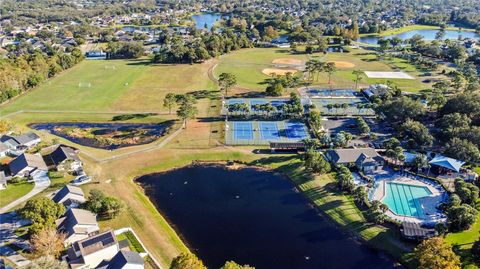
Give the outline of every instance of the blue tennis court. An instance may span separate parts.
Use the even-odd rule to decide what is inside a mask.
[[[260,127],[261,139],[268,140],[275,140],[280,138],[280,134],[279,130],[277,126],[277,123],[273,122],[261,122],[259,123]]]
[[[234,122],[234,136],[235,140],[252,140],[253,138],[253,126],[252,122]]]
[[[296,139],[300,140],[305,139],[309,137],[308,132],[305,125],[303,123],[287,122],[285,124],[285,129],[287,137],[291,139]]]
[[[225,142],[229,145],[267,145],[271,142],[297,142],[310,137],[309,131],[304,123],[300,121],[227,121],[225,128]]]
[[[332,89],[334,90],[326,89],[311,89],[306,91],[308,95],[312,96],[329,97],[353,97],[360,96],[360,93],[354,90],[350,89]]]

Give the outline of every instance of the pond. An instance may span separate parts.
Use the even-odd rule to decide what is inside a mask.
[[[219,20],[222,18],[222,14],[216,13],[200,13],[202,14],[198,14],[191,16],[194,21],[197,29],[205,29],[205,25],[207,26],[206,29],[211,30],[212,26]]]
[[[386,36],[382,38],[386,39],[390,39],[396,36],[404,40],[411,38],[415,35],[420,35],[424,37],[424,40],[430,41],[435,39],[435,35],[440,30],[428,29],[422,29],[420,30],[414,30],[392,35]],[[473,32],[466,31],[450,30],[445,30],[445,39],[450,39],[455,40],[460,37],[467,38],[480,38],[480,35]],[[364,36],[360,37],[357,41],[364,43],[371,44],[377,44],[380,37],[372,35],[373,36]]]
[[[295,191],[291,182],[284,176],[250,167],[231,169],[221,165],[194,165],[161,173],[145,175],[136,180],[144,189],[146,194],[193,252],[197,254],[209,268],[219,268],[228,260],[233,260],[238,263],[252,265],[259,269],[288,268],[304,269],[311,268],[393,268],[394,262],[380,254],[352,240],[345,234],[311,207],[305,197]]]
[[[168,129],[173,125],[173,122],[168,121],[158,124],[121,123],[98,123],[76,122],[35,123],[28,126],[37,130],[46,130],[53,134],[61,137],[78,144],[85,146],[104,149],[115,149],[123,147],[146,144],[153,142],[165,134]]]
[[[270,42],[278,44],[286,43],[290,42],[288,41],[289,35],[287,34],[282,34],[277,37],[271,40],[273,41]]]

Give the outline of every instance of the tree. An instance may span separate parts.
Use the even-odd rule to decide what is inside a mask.
[[[114,197],[107,196],[101,191],[97,189],[92,189],[89,193],[88,199],[83,205],[84,208],[97,214],[102,218],[111,219],[116,217],[124,210],[124,205],[122,201]]]
[[[183,122],[185,129],[187,126],[187,120],[190,119],[194,119],[198,113],[198,110],[195,105],[195,100],[191,98],[186,95],[185,97],[181,98],[179,102],[180,104],[178,109],[177,110],[177,115]]]
[[[228,73],[221,73],[219,76],[218,82],[221,90],[225,91],[225,96],[229,95],[228,94],[228,90],[230,90],[237,82],[236,77],[234,74]]]
[[[446,144],[445,149],[445,154],[451,157],[470,163],[477,163],[480,159],[480,151],[478,147],[470,141],[454,137]]]
[[[227,261],[224,266],[223,266],[219,269],[255,269],[255,267],[252,267],[248,265],[240,265],[233,261]]]
[[[281,96],[284,90],[283,84],[279,82],[275,82],[275,83],[268,85],[266,89],[266,94],[270,96]]]
[[[56,219],[57,219],[65,213],[65,207],[61,204],[57,204],[50,199],[46,197],[41,197],[28,200],[24,207],[20,211],[20,215],[24,218],[31,220],[32,223],[31,230],[34,234],[46,228],[53,227]]]
[[[319,111],[315,110],[311,110],[308,114],[308,120],[310,124],[314,129],[314,130],[318,131],[322,129],[321,120],[322,122],[321,114]]]
[[[414,251],[414,255],[419,265],[419,269],[460,269],[460,260],[458,256],[454,253],[451,246],[440,237],[435,237],[426,240],[421,243],[416,247]]]
[[[65,234],[59,234],[54,227],[49,227],[39,231],[31,237],[30,241],[34,252],[35,256],[53,256],[57,259],[59,257],[64,248],[63,244],[65,239]]]
[[[328,74],[328,83],[331,89],[331,76],[335,73],[337,69],[336,68],[335,63],[331,62],[328,63],[324,65],[326,66],[323,67],[324,71]]]
[[[169,110],[169,114],[171,114],[172,108],[175,106],[176,102],[177,99],[175,94],[173,93],[167,93],[165,97],[164,98],[163,103],[163,107],[168,109]]]
[[[5,134],[12,130],[14,126],[12,122],[8,120],[4,119],[1,119],[0,122],[0,134]]]
[[[202,261],[197,258],[194,254],[190,253],[183,253],[173,259],[171,263],[169,268],[172,269],[206,269],[206,267],[204,266]]]
[[[476,263],[476,264],[480,264],[480,240],[476,240],[478,241],[475,241],[471,249],[471,252],[473,256]]]
[[[429,165],[426,155],[422,154],[417,154],[413,159],[411,164],[415,169],[417,172],[422,169],[425,168],[427,168]]]
[[[357,124],[359,131],[361,135],[365,135],[369,133],[370,133],[370,129],[368,125],[362,117],[358,117],[357,120]]]
[[[351,73],[356,76],[354,80],[355,84],[355,90],[358,90],[358,84],[363,78],[363,71],[359,70],[355,70]]]
[[[354,200],[359,204],[363,205],[364,204],[367,202],[368,196],[367,192],[365,188],[365,186],[360,186],[356,188],[355,189],[353,193]]]
[[[403,136],[404,136],[414,142],[414,147],[420,147],[422,148],[431,146],[433,142],[433,136],[430,134],[428,129],[421,123],[420,122],[409,119],[406,122],[401,125],[401,129]]]
[[[476,209],[467,204],[462,204],[464,205],[454,206],[450,207],[447,212],[447,221],[450,231],[460,231],[469,229],[471,225],[475,222],[477,217],[477,213],[478,213]]]
[[[305,153],[305,158],[304,162],[305,168],[313,173],[325,174],[331,171],[331,167],[327,160],[325,159],[321,153],[315,150],[310,150]]]
[[[348,168],[342,165],[341,165],[337,167],[337,171],[336,175],[337,183],[340,189],[344,191],[346,191],[350,193],[352,192],[355,186],[353,179],[353,176]]]
[[[425,113],[425,109],[423,105],[418,101],[405,96],[404,96],[392,101],[386,101],[379,105],[378,109],[391,121],[396,122],[405,122],[408,118],[413,119],[418,119]]]
[[[56,259],[52,256],[43,256],[33,260],[27,265],[20,268],[23,269],[46,269],[44,268],[53,269],[67,269],[69,268],[67,263],[63,261],[60,261]]]
[[[387,207],[379,201],[377,200],[373,200],[375,201],[372,201],[370,206],[366,213],[367,219],[372,222],[379,224],[383,223],[386,219],[386,217],[385,213],[388,209],[388,207]]]
[[[479,188],[473,184],[465,182],[462,178],[456,178],[454,182],[455,190],[455,194],[460,198],[462,203],[466,203],[474,207],[476,202],[479,197]]]

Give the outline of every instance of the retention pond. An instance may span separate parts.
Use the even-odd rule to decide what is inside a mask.
[[[304,196],[296,192],[292,183],[288,179],[278,174],[249,167],[237,169],[230,169],[222,165],[194,165],[165,172],[145,175],[136,180],[144,189],[146,194],[167,219],[191,250],[197,254],[209,268],[218,268],[230,259],[239,263],[254,266],[258,269],[281,268],[337,268],[394,268],[393,261],[359,243],[352,240],[338,228],[321,216],[308,202]]]

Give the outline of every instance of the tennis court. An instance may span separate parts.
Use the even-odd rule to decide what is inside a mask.
[[[285,104],[288,104],[289,100],[288,99],[280,98],[233,98],[226,100],[223,105],[222,114],[226,114],[229,105],[240,104],[245,104],[249,107],[250,111],[250,113],[254,114],[260,112],[255,109],[254,108],[255,105],[261,105],[269,103],[273,106],[277,108],[277,112],[281,112],[282,111],[281,107]]]
[[[361,97],[361,93],[352,89],[303,89],[304,93],[308,95],[311,98],[321,98],[325,97],[336,98]]]
[[[375,115],[375,113],[371,106],[370,102],[366,98],[360,97],[351,97],[349,98],[311,98],[310,100],[312,104],[314,104],[316,108],[318,108],[323,115],[351,115],[353,116],[358,115],[367,116],[371,116]]]
[[[310,137],[307,127],[304,123],[296,121],[230,121],[226,123],[225,136],[226,143],[230,145],[267,145],[271,142],[296,142]]]

